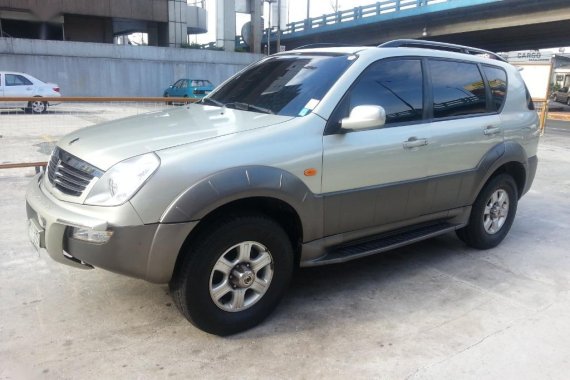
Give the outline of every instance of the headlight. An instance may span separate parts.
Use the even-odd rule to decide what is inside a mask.
[[[130,199],[142,186],[149,177],[156,171],[160,164],[159,158],[153,153],[149,153],[140,156],[134,157],[118,163],[109,169],[95,184],[86,199],[84,204],[102,206],[116,206],[122,204]]]

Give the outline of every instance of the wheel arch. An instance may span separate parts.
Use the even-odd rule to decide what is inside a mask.
[[[189,245],[207,231],[211,226],[224,219],[239,215],[257,214],[267,216],[276,222],[281,226],[288,236],[295,255],[294,259],[296,264],[299,264],[303,236],[302,223],[299,214],[287,203],[280,199],[269,197],[251,197],[247,198],[243,198],[226,203],[211,211],[200,220],[194,229],[189,233],[181,247],[176,260],[175,267],[176,268],[183,256],[183,252],[187,251]]]
[[[528,158],[524,148],[518,143],[514,141],[508,141],[494,147],[486,154],[478,165],[476,187],[471,197],[472,204],[485,185],[489,181],[494,177],[500,174],[510,174],[516,182],[519,199],[528,189],[529,175],[528,171],[529,167]]]
[[[511,161],[506,163],[505,163],[495,170],[489,178],[487,182],[496,176],[500,174],[507,174],[511,176],[514,180],[517,186],[517,192],[519,200],[522,196],[524,191],[527,176],[525,167],[522,163],[515,161]]]
[[[160,223],[179,223],[191,221],[199,221],[187,237],[178,255],[177,262],[189,243],[210,225],[224,216],[242,213],[259,213],[273,218],[284,228],[291,240],[294,251],[299,255],[301,243],[321,237],[323,232],[323,209],[321,197],[316,195],[298,178],[285,170],[263,166],[249,166],[229,169],[216,173],[195,184],[182,193],[168,208],[161,218]]]

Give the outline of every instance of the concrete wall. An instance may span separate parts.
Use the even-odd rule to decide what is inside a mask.
[[[261,59],[262,55],[255,54],[189,49],[181,49],[145,46],[130,46],[89,43],[0,38],[0,70],[25,72],[44,81],[56,83],[60,86],[62,95],[67,96],[162,96],[164,89],[181,77],[207,79],[217,85],[247,65]]]

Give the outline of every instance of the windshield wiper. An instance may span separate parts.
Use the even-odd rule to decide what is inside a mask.
[[[206,102],[210,102],[215,105],[220,107],[224,107],[224,103],[223,103],[212,98],[204,97],[200,102],[200,103],[205,104]]]
[[[270,109],[258,106],[251,104],[240,102],[230,102],[225,104],[226,107],[228,107],[232,108],[232,105],[235,109],[242,110],[253,110],[269,114],[276,114]]]

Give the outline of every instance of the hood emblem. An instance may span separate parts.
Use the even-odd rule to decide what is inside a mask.
[[[70,145],[71,145],[79,140],[79,138],[76,138],[72,140],[67,144]]]

